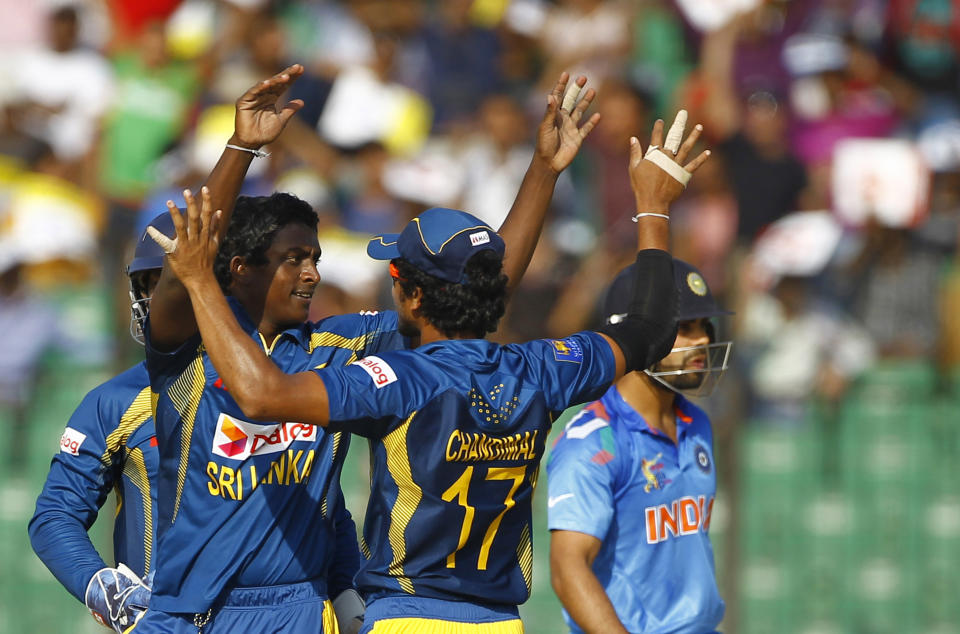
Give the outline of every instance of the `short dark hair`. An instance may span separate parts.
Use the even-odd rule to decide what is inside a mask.
[[[402,258],[393,259],[400,277],[398,281],[406,295],[411,295],[418,286],[422,291],[421,309],[424,317],[435,327],[449,337],[459,334],[471,334],[480,338],[497,329],[499,320],[505,312],[507,276],[502,273],[502,257],[493,251],[485,250],[474,255],[467,261],[464,271],[468,282],[460,284],[451,283],[421,271]]]
[[[232,281],[230,263],[233,257],[240,255],[248,265],[255,266],[267,263],[266,253],[278,232],[284,227],[290,224],[298,223],[315,230],[318,223],[318,216],[310,204],[289,193],[276,192],[269,196],[250,197],[242,196],[238,198],[225,236],[222,242],[214,264],[214,272],[221,287],[226,293]]]

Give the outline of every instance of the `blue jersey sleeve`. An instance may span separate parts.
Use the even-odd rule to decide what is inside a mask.
[[[344,502],[342,491],[338,491],[338,498],[335,503],[335,545],[336,550],[328,574],[328,593],[330,597],[335,598],[343,591],[354,587],[354,578],[363,561],[359,548],[356,527],[351,515]]]
[[[151,387],[157,392],[161,391],[161,387],[180,375],[185,367],[196,357],[197,348],[202,344],[200,333],[194,335],[174,350],[169,352],[158,351],[151,345],[150,326],[150,319],[148,315],[144,328],[145,349],[146,365],[150,379]]]
[[[609,344],[601,335],[593,332],[581,332],[562,339],[532,341],[518,346],[531,361],[530,366],[538,383],[542,386],[547,406],[552,411],[561,411],[570,406],[599,398],[615,379],[615,360]]]
[[[95,390],[87,395],[72,415],[61,439],[60,449],[52,461],[49,473],[36,505],[36,511],[29,523],[28,530],[33,549],[46,566],[71,594],[82,602],[88,581],[100,569],[107,566],[94,547],[87,533],[114,484],[115,472],[111,456],[106,456],[106,429],[110,421],[117,422],[122,414],[109,399],[101,399],[101,393]]]
[[[358,356],[363,357],[396,350],[408,349],[410,345],[409,339],[401,335],[398,330],[398,314],[394,311],[382,311],[367,315],[370,323],[369,332],[373,333],[366,342],[363,348],[358,351]]]
[[[608,422],[593,412],[588,406],[569,423],[555,445],[547,464],[548,484],[548,529],[553,530],[568,530],[589,534],[603,541],[613,519],[616,472],[618,464],[612,432]]]
[[[432,396],[438,383],[438,371],[425,364],[412,363],[395,353],[386,357],[370,356],[358,360],[346,366],[314,370],[324,382],[328,395],[330,418],[329,429],[335,431],[342,430],[372,438],[383,437]]]

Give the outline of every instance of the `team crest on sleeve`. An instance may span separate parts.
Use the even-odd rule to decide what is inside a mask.
[[[60,451],[74,455],[79,455],[79,450],[87,436],[84,434],[70,427],[66,427],[60,442]]]
[[[378,389],[396,381],[398,377],[391,366],[382,359],[376,356],[369,356],[356,361],[351,365],[359,365],[371,378]]]
[[[709,473],[711,468],[711,462],[709,453],[704,446],[698,444],[695,448],[694,453],[695,460],[698,467],[703,473]]]
[[[578,363],[582,361],[583,356],[583,352],[579,342],[571,338],[559,340],[551,340],[551,344],[553,348],[554,356],[557,361],[565,361]]]

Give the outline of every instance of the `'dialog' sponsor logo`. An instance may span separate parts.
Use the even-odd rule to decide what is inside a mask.
[[[249,422],[221,413],[218,419],[213,441],[212,452],[216,455],[235,460],[241,461],[251,456],[282,452],[295,442],[314,442],[319,435],[315,426],[292,422],[263,425]]]

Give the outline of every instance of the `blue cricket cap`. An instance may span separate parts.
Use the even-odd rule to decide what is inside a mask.
[[[732,311],[722,309],[716,302],[701,273],[693,265],[673,257],[674,278],[678,294],[678,320],[683,321],[734,314]],[[636,264],[631,264],[620,272],[608,288],[603,304],[604,319],[609,320],[611,316],[627,313],[632,296]]]
[[[505,245],[501,237],[489,226],[471,214],[462,211],[444,208],[432,208],[425,211],[408,223],[401,233],[376,236],[368,242],[367,253],[371,258],[379,260],[391,260],[395,258],[403,258],[418,269],[432,276],[454,283],[465,283],[464,271],[467,261],[478,252],[491,250],[503,257]]]
[[[135,249],[134,257],[127,269],[127,275],[143,271],[162,268],[165,252],[148,234],[145,229],[140,236]],[[153,219],[148,226],[152,226],[172,239],[177,235],[170,213],[165,211]]]

